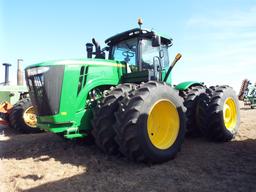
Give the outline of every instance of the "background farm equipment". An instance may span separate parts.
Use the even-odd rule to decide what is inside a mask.
[[[244,103],[244,105],[248,105],[249,106],[253,109],[254,108],[256,108],[256,81],[254,85],[247,79],[244,79],[242,82],[242,84],[240,89],[239,96],[238,95],[239,100],[243,101]]]
[[[121,153],[130,159],[141,162],[158,163],[173,159],[180,149],[186,132],[201,134],[214,141],[230,141],[238,130],[240,119],[238,100],[233,89],[228,86],[216,86],[208,88],[202,83],[193,81],[188,81],[172,86],[171,73],[173,68],[182,55],[178,54],[170,66],[168,55],[168,48],[172,46],[172,39],[149,30],[141,29],[142,21],[138,21],[140,27],[123,32],[108,38],[105,42],[107,46],[102,49],[95,39],[86,45],[88,59],[50,61],[32,65],[26,68],[26,80],[29,87],[29,93],[37,112],[38,126],[42,129],[62,135],[68,139],[93,137],[98,147],[107,154],[114,154]],[[108,60],[105,56],[108,51]]]
[[[40,132],[40,129],[36,128],[36,117],[35,112],[30,100],[27,87],[23,85],[23,78],[21,66],[20,61],[22,60],[18,60],[17,81],[17,85],[10,85],[9,78],[9,68],[12,64],[4,63],[5,69],[5,80],[0,86],[0,123],[3,125],[8,125],[14,129],[20,132],[25,133],[35,133]]]

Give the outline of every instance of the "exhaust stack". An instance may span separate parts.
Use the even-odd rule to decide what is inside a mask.
[[[4,85],[9,85],[10,81],[9,80],[9,67],[12,65],[8,63],[3,63],[3,66],[5,66],[5,78]]]
[[[23,85],[23,77],[22,64],[21,64],[23,61],[23,59],[17,59],[17,85]]]

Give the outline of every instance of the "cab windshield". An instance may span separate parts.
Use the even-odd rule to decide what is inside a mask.
[[[154,71],[156,70],[155,67],[159,66],[161,61],[162,66],[160,66],[164,69],[168,68],[169,64],[168,52],[168,48],[167,45],[162,45],[158,47],[153,47],[152,45],[152,41],[149,39],[142,39],[141,42],[141,59],[142,69],[148,69]],[[119,43],[113,46],[112,50],[111,59],[127,64],[127,73],[139,71],[139,66],[138,59],[138,41],[137,37],[132,39],[126,40]],[[160,52],[162,56],[160,59]]]
[[[127,65],[127,73],[137,71],[139,70],[139,67],[136,61],[137,55],[137,38],[133,38],[133,39],[126,40],[119,43],[114,46],[112,50],[112,59],[117,61],[126,63]]]

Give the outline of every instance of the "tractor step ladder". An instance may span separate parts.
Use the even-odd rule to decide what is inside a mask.
[[[83,138],[88,135],[84,133],[79,133],[79,129],[76,127],[70,127],[72,128],[68,128],[66,131],[68,132],[63,136],[68,139]]]

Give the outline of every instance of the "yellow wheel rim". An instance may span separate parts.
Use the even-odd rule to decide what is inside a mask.
[[[233,98],[230,97],[226,99],[224,103],[223,115],[225,127],[230,131],[233,131],[236,126],[237,122],[237,115],[236,104]]]
[[[34,108],[32,105],[31,107],[30,107],[27,109],[25,111],[23,115],[23,118],[26,125],[33,128],[36,128],[37,124],[37,120]]]
[[[179,132],[180,122],[179,115],[175,105],[170,101],[168,100],[160,100],[155,103],[152,107],[149,113],[147,123],[147,130],[149,138],[152,144],[157,148],[162,150],[167,149],[171,146],[173,145],[177,138]]]

